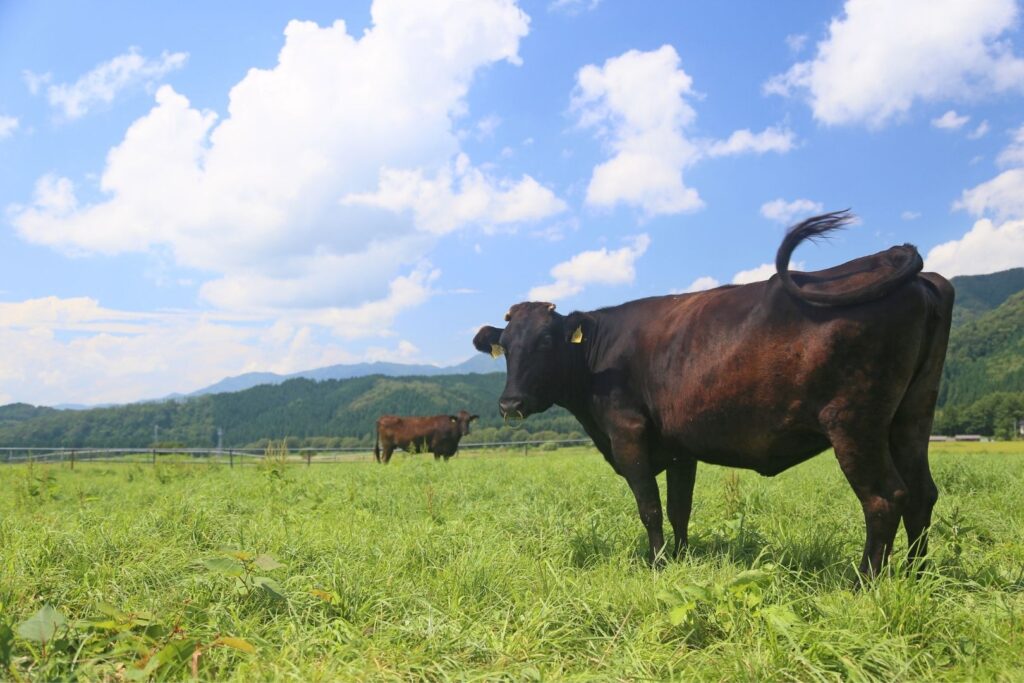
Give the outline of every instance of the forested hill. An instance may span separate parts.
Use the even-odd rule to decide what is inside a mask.
[[[1024,290],[1024,268],[1015,268],[1010,270],[984,275],[953,277],[951,281],[956,290],[956,304],[954,309],[953,322],[955,328],[974,320],[985,313],[998,307],[1013,295]]]
[[[1016,420],[1024,419],[1024,268],[991,275],[956,279],[958,304],[945,365],[935,431],[939,433],[973,433],[1009,437]],[[964,300],[963,308],[959,306],[961,295]],[[1009,292],[1016,285],[1017,292]]]
[[[200,447],[215,446],[218,426],[224,429],[224,447],[250,445],[288,437],[291,445],[332,446],[371,445],[376,417],[387,413],[409,415],[452,414],[463,408],[481,416],[468,440],[489,441],[531,438],[547,439],[583,436],[573,416],[557,407],[513,427],[504,424],[497,411],[497,399],[504,387],[505,377],[502,373],[400,378],[372,376],[340,380],[293,379],[278,385],[263,385],[238,392],[209,395],[178,402],[145,403],[77,411],[44,409],[27,419],[4,421],[2,415],[10,406],[0,408],[0,445],[91,446],[95,447],[148,446],[153,442],[154,424],[159,428],[159,443]],[[24,407],[17,412],[24,417]]]

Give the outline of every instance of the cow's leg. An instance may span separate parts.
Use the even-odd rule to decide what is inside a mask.
[[[382,463],[386,464],[390,462],[393,453],[396,447],[388,443],[388,445],[384,446],[381,458]]]
[[[636,501],[640,518],[648,533],[650,551],[649,560],[652,565],[661,562],[664,543],[662,510],[659,490],[655,474],[650,466],[649,456],[643,444],[642,431],[636,429],[624,432],[617,438],[612,436],[612,449],[618,472],[625,478],[633,493]]]
[[[931,524],[932,511],[938,498],[938,490],[931,475],[928,459],[928,434],[931,420],[927,420],[929,427],[921,438],[922,426],[911,424],[893,424],[890,440],[895,464],[907,487],[907,495],[903,512],[903,521],[907,536],[909,560],[913,563],[925,557],[927,553],[927,530]]]
[[[890,433],[890,444],[895,465],[906,484],[908,493],[903,513],[903,519],[908,541],[909,559],[913,562],[924,557],[927,552],[927,530],[931,523],[932,511],[938,497],[938,490],[931,475],[928,459],[928,448],[941,369],[941,356],[937,362],[925,367],[911,385],[895,416]]]
[[[860,567],[861,574],[871,577],[876,575],[888,559],[907,496],[907,488],[890,456],[887,429],[858,428],[833,431],[830,435],[838,461],[851,486],[861,502],[866,524],[866,541]]]
[[[696,459],[675,462],[667,469],[666,474],[668,493],[668,516],[674,532],[674,555],[679,556],[688,544],[688,525],[692,507],[692,496],[694,487],[697,464]]]

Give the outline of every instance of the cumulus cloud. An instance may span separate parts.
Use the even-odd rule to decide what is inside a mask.
[[[1024,90],[1024,61],[1016,56],[1004,35],[1015,28],[1019,13],[1015,0],[903,0],[897,3],[886,0],[846,0],[843,16],[832,19],[827,37],[818,44],[814,59],[794,64],[789,70],[770,79],[764,87],[766,93],[784,95],[805,94],[817,120],[827,124],[863,124],[877,128],[906,115],[915,102],[970,99],[1004,92]]]
[[[579,70],[570,106],[582,128],[590,128],[605,145],[612,157],[594,168],[586,192],[586,205],[608,209],[620,203],[638,207],[647,217],[696,211],[704,206],[698,192],[685,184],[682,172],[702,158],[748,153],[787,152],[794,147],[794,134],[786,129],[771,127],[757,134],[747,129],[734,131],[726,140],[692,140],[686,132],[696,118],[696,112],[687,99],[696,97],[691,78],[682,67],[678,53],[671,45],[665,45],[655,51],[630,50],[599,65],[588,65]]]
[[[163,52],[159,58],[151,60],[140,55],[136,47],[97,66],[74,82],[50,85],[47,89],[47,98],[50,105],[59,110],[66,119],[73,120],[81,117],[98,104],[109,104],[124,90],[137,86],[154,84],[171,72],[184,66],[188,58],[187,53],[178,52],[174,53]],[[44,84],[51,80],[51,74],[38,75],[26,70],[24,74],[31,93],[36,94]]]
[[[12,135],[19,125],[19,120],[15,117],[3,115],[0,115],[0,141]]]
[[[760,208],[761,215],[767,219],[788,225],[794,222],[796,218],[822,213],[824,209],[823,205],[819,202],[801,198],[788,202],[781,197],[763,204]]]
[[[556,302],[582,292],[586,286],[593,284],[616,285],[632,283],[635,279],[635,261],[646,252],[651,240],[647,234],[640,234],[630,240],[630,244],[618,250],[603,249],[582,252],[553,267],[550,272],[554,282],[532,288],[528,294],[529,299]]]
[[[411,211],[419,229],[436,234],[444,234],[469,224],[496,226],[539,220],[560,213],[567,208],[565,203],[531,177],[525,175],[517,181],[494,180],[472,166],[467,156],[461,153],[450,167],[441,168],[433,178],[425,178],[422,170],[382,169],[378,188],[375,192],[350,194],[342,199],[343,205],[376,207],[396,212]]]
[[[527,174],[513,181],[481,172],[461,154],[456,121],[467,113],[466,95],[476,72],[500,61],[519,64],[518,47],[530,21],[512,0],[440,0],[428,3],[376,0],[371,7],[372,26],[356,38],[342,20],[323,27],[312,22],[292,21],[287,25],[277,63],[268,69],[253,68],[231,89],[226,117],[194,107],[186,96],[165,85],[156,90],[154,107],[130,126],[121,142],[109,152],[97,189],[54,174],[40,178],[31,203],[8,208],[17,233],[28,241],[77,254],[143,252],[164,254],[177,265],[212,273],[200,290],[204,300],[226,310],[265,313],[268,309],[309,311],[309,320],[322,320],[345,337],[358,333],[405,288],[420,294],[399,297],[407,306],[430,295],[433,269],[419,265],[441,234],[470,225],[506,226],[560,212],[566,205]]]
[[[688,293],[700,291],[718,287],[721,283],[713,277],[709,276],[702,276],[694,280],[688,287],[683,290],[683,293]]]
[[[967,115],[960,115],[954,110],[949,110],[941,116],[931,120],[932,126],[940,129],[949,130],[956,130],[967,124],[971,117]]]
[[[961,238],[940,244],[930,250],[925,260],[925,268],[948,277],[959,275],[984,274],[1024,266],[1024,220],[1008,220],[998,225],[989,219],[982,219],[975,222],[971,229]]]
[[[582,126],[595,129],[614,155],[594,169],[586,194],[586,204],[599,207],[611,207],[620,202],[640,207],[648,216],[698,210],[704,204],[695,190],[684,185],[681,171],[699,158],[699,148],[684,136],[684,130],[696,117],[695,111],[683,97],[693,94],[691,77],[682,69],[679,56],[672,46],[666,45],[650,53],[632,50],[606,61],[603,66],[587,65],[578,72],[572,106]]]
[[[795,142],[795,135],[791,130],[770,127],[759,133],[753,133],[748,129],[737,130],[726,140],[713,142],[708,146],[707,154],[712,157],[733,155],[752,152],[758,154],[763,154],[769,152],[785,153],[793,149]]]
[[[766,280],[776,274],[776,267],[774,263],[766,263],[748,270],[739,271],[734,277],[732,281],[733,284],[747,284]],[[791,270],[802,270],[805,264],[802,262],[796,262],[791,264]]]
[[[966,211],[980,218],[963,237],[940,244],[930,250],[926,258],[926,268],[948,276],[989,273],[1016,267],[1024,266],[1024,167],[1008,169],[990,180],[963,192],[960,199],[954,203],[954,209]],[[1000,162],[1024,164],[1020,149],[1024,142],[1024,127],[1013,132],[1014,142],[1000,156]]]
[[[1009,145],[1001,151],[997,158],[997,164],[1003,167],[1012,166],[1024,167],[1024,124],[1018,128],[1010,131],[1011,137],[1011,141]]]
[[[1000,220],[1016,218],[1024,218],[1024,168],[1014,168],[1005,171],[992,179],[963,192],[960,199],[954,203],[954,209],[965,210],[977,216],[986,215],[993,216]]]
[[[144,313],[108,309],[93,299],[48,297],[17,302],[0,302],[0,343],[6,351],[0,357],[0,402],[18,400],[47,405],[66,403],[118,403],[162,396],[172,392],[188,392],[228,376],[257,370],[287,373],[331,364],[356,362],[391,353],[397,358],[409,358],[414,355],[403,341],[393,350],[377,346],[363,354],[353,354],[327,340],[318,339],[314,328],[295,319],[228,316],[211,313],[158,312]]]

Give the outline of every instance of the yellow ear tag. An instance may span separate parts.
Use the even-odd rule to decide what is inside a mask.
[[[574,344],[580,344],[583,340],[583,336],[582,327],[580,324],[573,333],[570,340]]]
[[[504,354],[504,350],[499,344],[491,344],[491,354],[492,358],[497,358]]]

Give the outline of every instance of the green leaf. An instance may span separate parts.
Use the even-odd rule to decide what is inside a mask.
[[[11,654],[13,647],[14,633],[10,626],[3,622],[0,626],[0,665],[5,669],[9,667],[11,658]]]
[[[709,601],[713,599],[713,594],[708,588],[695,584],[688,584],[678,588],[679,593],[683,596],[687,596],[696,601]]]
[[[732,591],[752,585],[762,585],[770,580],[770,575],[764,571],[756,569],[742,571],[725,585]]]
[[[195,639],[184,639],[171,641],[155,654],[149,664],[152,665],[154,660],[158,662],[157,666],[164,665],[173,666],[177,664],[183,664],[189,661],[198,643]]]
[[[284,591],[278,582],[269,577],[261,577],[254,577],[253,583],[260,588],[270,597],[276,599],[284,599]]]
[[[800,617],[787,605],[770,605],[758,611],[760,615],[765,621],[771,630],[780,635],[788,637],[794,627],[800,623]]]
[[[242,638],[226,636],[223,636],[216,639],[213,643],[213,645],[223,645],[244,652],[251,654],[255,654],[257,651],[255,647],[250,643]]]
[[[202,560],[203,567],[212,572],[229,576],[240,576],[244,573],[242,565],[237,560],[224,557],[210,558]]]
[[[692,602],[682,604],[678,605],[669,611],[669,621],[673,626],[677,626],[687,621],[691,613],[696,607],[696,603]]]
[[[227,555],[236,559],[243,562],[250,561],[254,558],[253,553],[244,551],[224,551],[226,555]]]
[[[52,640],[58,628],[66,624],[66,620],[62,613],[49,605],[45,605],[34,615],[17,627],[17,635],[24,639],[44,644]]]
[[[257,567],[265,571],[270,571],[286,566],[276,561],[272,556],[265,554],[260,554],[253,559],[253,564]]]

